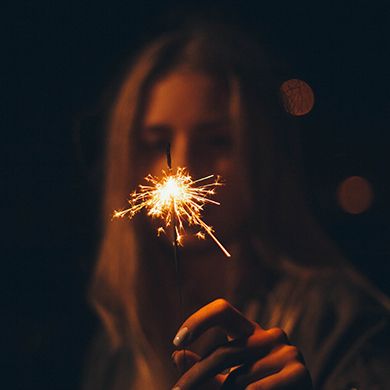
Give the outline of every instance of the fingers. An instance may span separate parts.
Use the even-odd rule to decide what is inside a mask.
[[[184,373],[189,369],[197,362],[202,359],[201,358],[201,357],[195,353],[189,350],[182,350],[178,351],[174,351],[171,357],[178,370],[180,375]]]
[[[312,388],[310,376],[296,347],[291,346],[285,333],[279,327],[265,330],[255,323],[247,319],[236,309],[223,299],[218,299],[203,307],[188,318],[183,324],[176,335],[173,342],[177,346],[183,346],[191,344],[197,340],[201,341],[205,337],[199,337],[208,331],[220,327],[226,335],[231,337],[231,341],[218,346],[214,345],[207,354],[199,356],[187,350],[177,352],[174,358],[183,374],[174,387],[175,390],[206,389],[206,387],[212,389],[268,389],[273,390],[285,388],[305,390]],[[188,362],[183,361],[186,352],[190,353]],[[221,375],[227,369],[232,369],[229,375]]]
[[[268,376],[276,373],[282,370],[286,366],[291,363],[300,362],[300,355],[298,350],[295,346],[287,345],[282,345],[271,352],[263,358],[256,361],[251,365],[243,366],[233,371],[228,377],[223,385],[222,389],[226,390],[231,389],[244,388],[250,384]]]
[[[213,377],[226,369],[244,364],[249,364],[267,355],[272,347],[282,335],[277,332],[258,329],[254,334],[245,339],[237,339],[229,342],[218,348],[210,354],[199,361],[195,364],[186,372],[182,376],[176,384],[182,390],[193,389],[197,389],[205,383],[208,379]]]
[[[277,390],[288,389],[311,390],[312,386],[310,376],[306,368],[303,363],[298,362],[294,362],[289,364],[277,373],[268,376],[262,379],[252,383],[247,386],[244,390]]]
[[[181,376],[183,374],[201,360],[200,356],[193,352],[189,350],[182,350],[178,351],[174,351],[172,355],[172,359],[177,367]],[[219,374],[214,377],[206,381],[202,387],[202,389],[207,390],[216,390],[221,388],[221,385],[224,381],[227,375]]]
[[[236,309],[225,300],[223,299],[217,299],[199,310],[193,314],[184,322],[174,338],[173,343],[176,347],[180,346],[187,345],[195,340],[204,332],[212,327],[217,326],[221,327],[229,336],[235,338],[246,337],[253,333],[254,330],[257,325],[247,319]]]

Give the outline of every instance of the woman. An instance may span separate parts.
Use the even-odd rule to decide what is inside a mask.
[[[237,32],[213,26],[191,29],[162,37],[144,50],[124,77],[108,122],[104,208],[107,221],[99,259],[91,285],[91,300],[102,320],[103,328],[91,352],[85,388],[96,389],[217,389],[221,388],[276,389],[312,389],[311,378],[315,388],[334,389],[355,388],[385,388],[385,358],[375,348],[378,339],[382,344],[387,324],[385,303],[380,303],[372,289],[346,265],[335,247],[323,234],[307,210],[297,168],[298,153],[292,120],[283,112],[279,93],[280,77],[263,52],[246,37]],[[172,144],[171,152],[174,166],[186,167],[195,179],[213,173],[222,175],[227,184],[217,192],[221,207],[211,207],[205,211],[204,219],[216,228],[218,236],[233,256],[230,261],[208,240],[197,240],[189,233],[180,254],[184,306],[180,308],[177,302],[176,282],[169,239],[155,237],[155,221],[140,215],[130,223],[109,221],[113,210],[123,205],[128,193],[149,173],[159,176],[166,167],[165,149],[168,143]],[[369,362],[363,359],[373,351]]]

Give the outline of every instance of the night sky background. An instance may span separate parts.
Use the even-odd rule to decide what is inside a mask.
[[[310,207],[327,233],[334,239],[348,259],[385,293],[390,293],[389,279],[390,155],[390,56],[389,52],[390,22],[388,1],[257,1],[255,6],[248,2],[218,1],[178,2],[180,1],[134,1],[16,1],[2,8],[2,88],[1,131],[3,152],[1,204],[3,248],[1,282],[3,337],[1,359],[2,375],[0,387],[6,389],[78,389],[86,347],[96,326],[96,318],[88,308],[85,297],[86,286],[94,260],[99,233],[101,122],[112,82],[122,68],[123,60],[130,57],[150,38],[179,24],[182,15],[195,14],[214,15],[242,26],[265,44],[269,51],[290,66],[291,77],[306,80],[314,90],[316,102],[311,114],[297,119],[302,127],[302,142]],[[342,211],[337,203],[336,190],[342,180],[355,174],[370,180],[374,193],[374,202],[369,210],[359,215],[351,215]]]

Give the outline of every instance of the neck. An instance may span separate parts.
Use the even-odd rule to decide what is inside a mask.
[[[164,251],[159,248],[147,257],[153,260],[145,279],[152,278],[152,283],[148,282],[149,288],[145,285],[145,292],[149,291],[153,300],[160,300],[160,306],[175,313],[176,324],[206,304],[218,298],[224,298],[240,309],[250,295],[260,297],[264,292],[252,290],[260,286],[265,286],[262,280],[268,278],[267,270],[261,265],[260,259],[254,257],[248,246],[239,241],[228,246],[232,257],[228,258],[220,251],[212,245],[202,248],[178,247],[178,274],[176,273],[172,247],[166,247]],[[180,292],[182,296],[182,305],[180,306]]]
[[[185,311],[194,311],[213,300],[222,297],[231,301],[236,301],[235,294],[246,269],[245,259],[240,255],[238,245],[231,248],[232,253],[232,257],[228,258],[221,252],[217,249],[213,247],[208,252],[183,252],[179,259],[181,268],[180,276],[182,280]]]

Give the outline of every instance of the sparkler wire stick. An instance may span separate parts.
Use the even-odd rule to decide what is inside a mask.
[[[183,301],[180,273],[178,253],[178,248],[179,244],[178,243],[177,222],[177,218],[176,213],[173,213],[173,219],[172,223],[173,231],[173,240],[174,258],[174,262],[177,281],[179,300],[180,316],[182,319]],[[169,171],[170,173],[172,170],[172,162],[170,150],[170,143],[168,143],[166,151],[167,163]],[[172,208],[176,207],[173,204]]]
[[[180,275],[179,260],[178,248],[179,244],[178,242],[177,223],[177,218],[175,212],[172,223],[173,229],[173,244],[174,262],[178,293],[179,301],[179,313],[180,321],[182,321],[184,316],[183,313],[183,296],[181,279]],[[172,162],[170,150],[170,143],[168,143],[166,151],[167,163],[170,174],[172,170]],[[186,361],[185,348],[183,348],[183,354],[184,362]]]

